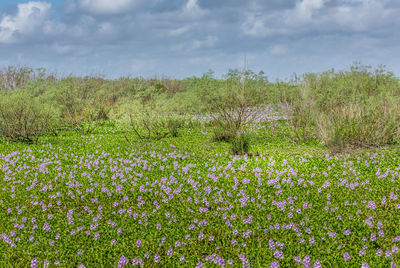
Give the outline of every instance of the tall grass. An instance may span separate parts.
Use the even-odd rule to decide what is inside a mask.
[[[292,108],[292,118],[289,122],[290,127],[298,140],[304,140],[317,137],[333,150],[338,150],[356,147],[377,146],[392,144],[400,139],[400,84],[393,74],[382,69],[372,71],[370,67],[364,67],[355,65],[348,71],[334,72],[333,70],[319,74],[305,74],[298,86],[298,95],[290,100]]]

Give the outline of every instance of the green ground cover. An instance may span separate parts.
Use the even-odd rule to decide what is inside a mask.
[[[0,142],[0,267],[80,267],[119,267],[137,265],[145,267],[236,267],[241,266],[262,267],[389,267],[395,264],[400,265],[400,150],[396,145],[331,154],[323,143],[316,140],[295,143],[281,132],[262,129],[251,135],[251,148],[247,155],[231,155],[231,144],[226,142],[213,142],[213,130],[211,126],[196,127],[184,126],[176,138],[169,135],[162,139],[141,140],[132,132],[126,133],[122,125],[117,123],[98,127],[93,133],[86,135],[73,130],[59,132],[58,136],[52,135],[41,136],[37,144],[12,143],[4,140]]]

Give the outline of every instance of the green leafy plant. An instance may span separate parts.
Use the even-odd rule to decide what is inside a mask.
[[[68,79],[58,91],[56,96],[61,109],[61,115],[63,124],[67,126],[71,126],[84,134],[89,134],[95,130],[99,121],[109,119],[110,108],[103,101],[100,96],[92,93],[90,87],[83,85],[78,85],[78,81],[76,81],[72,78]]]
[[[51,128],[55,120],[50,105],[43,104],[40,99],[32,97],[29,93],[22,91],[8,93],[3,95],[0,101],[0,135],[12,141],[19,141],[29,143],[37,143],[40,136]]]
[[[400,139],[400,104],[400,84],[393,74],[382,69],[371,71],[371,67],[355,65],[348,71],[335,72],[334,70],[318,74],[305,74],[297,86],[298,90],[297,97],[289,101],[292,108],[288,122],[289,136],[294,141],[303,141],[318,138],[324,142],[327,147],[334,151],[344,150],[361,147],[373,147],[393,144]]]
[[[212,129],[213,135],[212,140],[216,142],[222,141],[224,142],[228,142],[235,138],[236,134],[235,132],[235,128],[219,119],[215,119],[212,123]]]
[[[248,154],[250,150],[251,142],[251,138],[250,134],[244,131],[242,131],[233,138],[231,142],[232,146],[232,153],[236,155],[239,155]]]
[[[167,120],[167,126],[169,134],[173,137],[177,137],[179,136],[179,132],[180,128],[182,128],[184,124],[184,121],[181,119],[177,117],[170,116]]]

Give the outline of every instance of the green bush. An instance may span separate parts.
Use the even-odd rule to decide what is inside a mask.
[[[12,66],[7,67],[0,70],[0,91],[10,91],[14,89],[22,88],[30,82],[36,81],[40,81],[55,82],[56,80],[56,74],[47,74],[45,68],[40,68],[34,69],[30,67]]]
[[[232,153],[236,155],[239,155],[248,154],[250,150],[251,141],[251,137],[249,133],[243,131],[243,132],[238,133],[232,140],[231,142],[232,146]]]
[[[222,120],[218,119],[212,121],[212,131],[213,135],[212,137],[212,141],[217,142],[224,141],[222,142],[227,142],[231,141],[235,138],[236,134],[236,127]]]
[[[106,104],[102,98],[96,91],[96,85],[97,89],[100,93],[103,82],[97,79],[81,79],[68,78],[58,84],[58,89],[56,93],[56,99],[61,111],[61,120],[63,125],[72,127],[80,131],[85,134],[92,132],[96,127],[98,122],[104,120],[108,120],[111,107]]]
[[[263,92],[262,86],[268,83],[262,74],[256,75],[250,71],[246,71],[230,70],[226,76],[226,80],[221,83],[212,83],[213,79],[207,76],[202,78],[209,83],[205,83],[205,87],[201,89],[198,94],[204,105],[202,112],[207,112],[212,119],[213,133],[213,141],[231,141],[242,136],[243,129],[245,124],[253,120],[257,113],[256,109],[258,105],[264,102],[265,96],[265,92]]]
[[[306,74],[298,86],[298,97],[291,100],[292,107],[291,118],[288,122],[291,135],[296,141],[318,138],[334,151],[357,147],[372,147],[392,144],[400,139],[400,83],[392,74],[381,69],[371,71],[370,67],[355,65],[348,71],[335,72],[331,71],[318,74]]]
[[[182,128],[184,124],[184,121],[181,119],[180,118],[171,116],[167,120],[167,126],[169,134],[173,137],[177,137],[179,136],[179,132],[180,128]]]
[[[20,91],[3,94],[0,101],[0,135],[5,138],[15,142],[19,141],[29,143],[36,143],[40,135],[44,133],[54,126],[56,119],[52,113],[51,106],[42,102],[39,98],[35,98],[30,94],[21,90]]]
[[[399,81],[392,73],[380,68],[374,69],[356,64],[350,67],[350,71],[311,73],[300,76],[294,75],[290,81],[269,82],[262,72],[256,74],[251,71],[229,70],[225,77],[217,80],[211,70],[200,77],[191,77],[181,80],[162,78],[133,78],[127,77],[111,80],[96,76],[57,78],[54,74],[47,75],[44,69],[34,70],[28,67],[10,67],[0,70],[0,91],[11,94],[1,100],[3,106],[2,135],[14,140],[32,141],[24,137],[28,131],[20,129],[20,134],[11,138],[5,122],[12,121],[8,109],[18,111],[17,106],[6,100],[12,95],[17,104],[16,92],[29,92],[29,97],[20,96],[22,102],[28,103],[23,107],[25,117],[36,116],[40,122],[44,117],[47,108],[38,112],[28,105],[31,98],[37,99],[33,105],[52,108],[50,129],[54,130],[56,126],[78,129],[84,134],[95,130],[101,120],[120,119],[129,124],[129,113],[135,126],[131,130],[136,131],[143,139],[162,138],[167,135],[178,136],[181,123],[164,115],[172,113],[181,116],[185,114],[205,113],[210,117],[214,135],[212,140],[230,142],[246,128],[246,124],[263,111],[256,109],[267,104],[284,104],[290,107],[286,127],[288,137],[295,142],[307,141],[317,139],[323,142],[330,148],[334,149],[392,144],[400,140],[400,88]],[[27,110],[32,110],[31,114],[25,114]],[[35,120],[28,121],[37,124]],[[205,122],[195,122],[200,125]],[[38,127],[34,132],[40,131]]]

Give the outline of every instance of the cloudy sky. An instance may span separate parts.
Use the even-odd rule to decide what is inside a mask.
[[[128,75],[151,77],[156,75],[180,78],[194,75],[199,76],[210,69],[214,70],[218,77],[231,68],[243,68],[245,58],[248,68],[257,72],[262,69],[270,79],[287,78],[294,73],[316,72],[332,69],[347,69],[354,61],[359,61],[364,65],[376,66],[382,64],[399,76],[400,72],[400,1],[396,0],[52,0],[42,1],[0,0],[0,66],[17,65],[46,68],[64,75],[70,74],[79,75],[101,74],[111,78]]]

